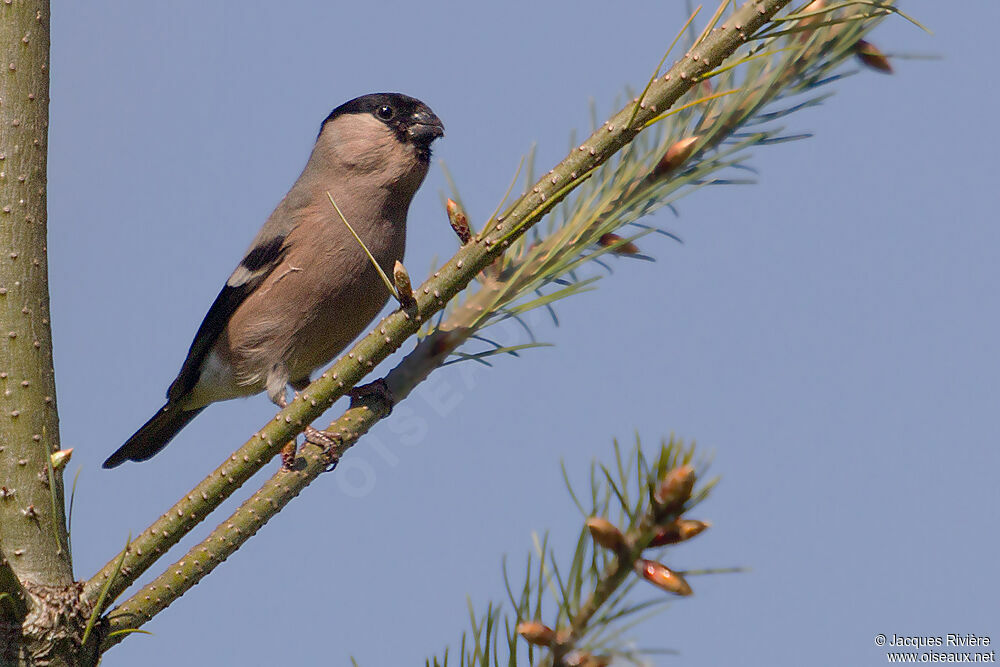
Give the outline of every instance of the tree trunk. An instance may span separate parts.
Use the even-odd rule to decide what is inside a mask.
[[[87,617],[79,608],[79,587],[73,580],[65,518],[62,473],[50,464],[50,454],[60,449],[56,406],[47,274],[46,237],[46,172],[49,89],[49,4],[47,0],[3,0],[0,9],[0,205],[0,441],[0,664],[80,664],[80,640]]]

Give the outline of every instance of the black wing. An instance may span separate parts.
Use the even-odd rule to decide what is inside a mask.
[[[173,402],[193,389],[199,379],[203,362],[236,309],[256,288],[280,262],[286,250],[285,235],[279,235],[254,245],[248,252],[216,298],[198,329],[179,374],[170,386],[167,393],[168,402]]]

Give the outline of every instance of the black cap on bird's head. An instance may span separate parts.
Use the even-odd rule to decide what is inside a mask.
[[[340,116],[348,114],[370,114],[395,132],[400,141],[414,144],[422,161],[429,161],[431,151],[430,146],[434,140],[444,135],[444,126],[440,120],[427,105],[415,98],[399,93],[372,93],[355,98],[335,108],[322,123],[320,133],[326,123]]]

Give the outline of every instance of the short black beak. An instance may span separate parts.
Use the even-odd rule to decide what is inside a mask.
[[[441,121],[434,113],[429,110],[419,110],[411,116],[412,120],[407,132],[411,139],[417,143],[428,145],[435,139],[444,136],[444,127]]]

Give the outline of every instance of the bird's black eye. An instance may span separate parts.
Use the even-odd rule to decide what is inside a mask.
[[[377,109],[376,113],[379,118],[386,121],[392,119],[395,114],[394,110],[391,106],[387,105],[382,105]]]

